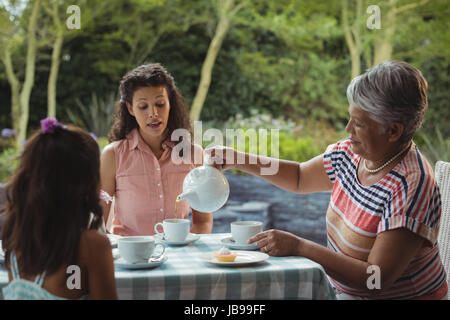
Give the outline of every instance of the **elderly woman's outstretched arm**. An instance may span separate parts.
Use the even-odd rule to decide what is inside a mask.
[[[232,168],[260,177],[264,179],[272,184],[285,190],[297,193],[310,193],[331,190],[333,185],[325,172],[323,162],[323,155],[319,155],[305,162],[301,163],[294,161],[285,160],[239,152],[231,148],[213,148],[204,150],[211,155],[212,164],[220,170],[224,170]]]

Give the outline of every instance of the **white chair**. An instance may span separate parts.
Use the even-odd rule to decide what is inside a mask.
[[[437,161],[435,169],[435,177],[440,190],[442,206],[442,210],[440,222],[440,228],[438,236],[438,240],[440,255],[444,265],[446,271],[447,277],[447,283],[450,289],[450,163],[441,161]],[[450,291],[447,298],[450,300]]]

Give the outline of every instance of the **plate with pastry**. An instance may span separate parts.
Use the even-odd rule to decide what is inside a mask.
[[[214,252],[203,253],[198,256],[199,259],[204,262],[220,266],[233,267],[239,267],[251,265],[262,262],[268,259],[269,255],[261,252],[253,251],[231,251],[227,248],[223,247],[219,250]]]

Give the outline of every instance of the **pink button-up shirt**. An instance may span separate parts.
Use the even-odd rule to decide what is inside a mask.
[[[192,164],[174,164],[171,159],[171,152],[176,143],[169,141],[163,142],[162,147],[164,151],[159,160],[144,141],[136,128],[128,134],[127,138],[122,140],[114,146],[116,169],[116,186],[114,204],[114,218],[112,227],[113,233],[124,235],[154,235],[154,225],[168,218],[175,218],[175,204],[177,196],[182,193],[182,186],[185,175],[196,165]],[[178,203],[177,218],[186,218],[189,214],[189,206],[185,200]],[[197,150],[201,147],[196,146]]]

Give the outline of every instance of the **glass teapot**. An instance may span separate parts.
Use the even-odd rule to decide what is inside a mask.
[[[177,201],[182,200],[187,201],[192,209],[201,212],[213,212],[218,210],[225,204],[228,199],[230,190],[228,181],[221,171],[217,169],[213,166],[208,164],[210,156],[205,154],[203,165],[199,167],[192,169],[186,176],[183,183],[183,192],[177,197]]]

